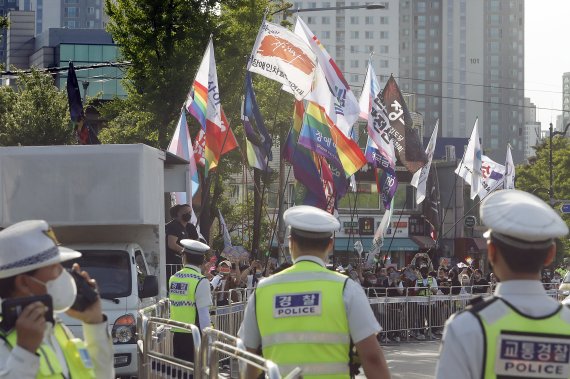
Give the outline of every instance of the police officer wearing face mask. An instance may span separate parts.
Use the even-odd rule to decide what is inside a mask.
[[[487,196],[480,206],[481,221],[490,229],[483,235],[487,240],[488,259],[499,282],[493,295],[452,316],[446,323],[436,374],[438,379],[550,378],[565,379],[570,378],[570,309],[548,296],[541,282],[541,270],[552,263],[556,253],[554,238],[568,235],[568,227],[555,210],[534,195],[519,190],[501,190]]]
[[[31,220],[15,224],[0,232],[0,297],[4,300],[43,295],[50,295],[52,299],[53,309],[56,314],[65,312],[69,316],[81,320],[83,325],[84,342],[74,337],[68,328],[56,319],[55,324],[46,320],[46,306],[41,302],[34,302],[24,306],[14,326],[5,330],[0,328],[0,378],[114,378],[114,367],[113,346],[108,331],[106,317],[102,314],[100,298],[81,312],[70,309],[75,300],[77,291],[74,279],[63,267],[60,263],[80,257],[81,253],[59,246],[53,232],[45,221]],[[96,283],[85,272],[80,272],[79,265],[74,265],[74,269],[94,288]]]

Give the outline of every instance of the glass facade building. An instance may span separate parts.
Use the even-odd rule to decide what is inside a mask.
[[[75,67],[106,62],[115,62],[120,60],[118,45],[84,44],[78,44],[62,43],[57,46],[55,53],[57,66],[66,66],[71,60]],[[80,70],[76,72],[79,83],[82,96],[85,96],[83,82],[89,83],[87,87],[87,97],[98,97],[104,100],[110,100],[116,97],[126,97],[126,94],[122,86],[121,81],[123,74],[122,70],[117,67],[103,67],[99,68],[86,70]],[[67,73],[61,73],[57,79],[59,88],[65,88],[67,79]]]

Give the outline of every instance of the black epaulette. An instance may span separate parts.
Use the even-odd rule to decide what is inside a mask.
[[[488,306],[500,298],[492,296],[488,297],[477,296],[469,301],[469,303],[466,308],[458,313],[466,312],[470,312],[475,315]]]

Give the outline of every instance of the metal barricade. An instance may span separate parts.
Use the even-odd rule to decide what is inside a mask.
[[[239,289],[227,290],[229,301],[227,305],[217,305],[212,308],[211,316],[212,322],[215,328],[228,334],[235,336],[237,333],[242,322],[247,302],[247,289]],[[231,301],[235,298],[240,299],[240,301]]]
[[[200,352],[201,369],[200,376],[211,379],[227,378],[219,374],[219,362],[228,356],[235,364],[231,365],[230,377],[243,377],[248,366],[251,366],[264,372],[266,378],[273,379],[277,379],[281,377],[278,367],[275,363],[262,357],[247,351],[241,339],[210,327],[203,330],[203,337]],[[285,378],[290,379],[300,377],[301,370],[297,368],[287,375]]]
[[[200,367],[200,359],[199,348],[201,344],[200,330],[194,325],[157,317],[151,317],[147,318],[142,316],[142,329],[145,333],[139,336],[137,343],[139,358],[139,377],[144,378],[189,378],[196,372],[201,372]],[[186,330],[191,333],[195,347],[194,356],[194,363],[173,357],[172,346],[172,341],[173,333],[170,328],[177,328]]]
[[[166,264],[165,271],[167,280],[173,275],[177,272],[181,270],[183,267],[183,265],[181,264]]]

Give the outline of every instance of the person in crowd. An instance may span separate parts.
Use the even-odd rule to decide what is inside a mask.
[[[44,220],[29,220],[14,224],[0,232],[0,297],[3,301],[21,300],[23,309],[12,326],[4,324],[0,331],[0,377],[17,379],[42,377],[77,378],[114,378],[114,349],[108,330],[107,317],[102,313],[101,300],[97,295],[96,301],[82,311],[72,309],[77,293],[76,281],[60,263],[81,257],[81,253],[60,246],[53,232]],[[63,313],[82,322],[84,341],[74,338],[70,330],[56,316]],[[54,309],[49,309],[42,301],[25,302],[28,297],[48,295]],[[96,283],[75,263],[73,268],[92,288],[96,288]]]
[[[308,206],[297,206],[288,209],[284,214],[284,223],[290,227],[289,247],[294,262],[293,266],[260,282],[248,302],[241,327],[238,334],[249,351],[260,354],[276,363],[281,371],[281,375],[285,375],[295,368],[300,366],[304,378],[323,377],[347,377],[351,375],[349,354],[353,342],[367,378],[390,378],[389,369],[375,335],[382,330],[371,310],[368,300],[361,287],[347,277],[325,268],[325,262],[334,244],[333,232],[341,227],[335,216],[317,208]],[[249,365],[247,378],[258,378],[259,372]]]
[[[450,284],[450,290],[452,295],[458,295],[461,291],[461,283],[458,278],[457,273],[454,269],[451,269],[448,273],[448,280]]]
[[[541,271],[544,266],[550,265],[556,254],[556,245],[554,239],[568,234],[568,227],[555,210],[532,194],[517,190],[500,190],[488,195],[480,206],[480,216],[482,223],[490,229],[483,235],[487,240],[488,259],[496,275],[500,280],[493,295],[469,307],[464,311],[453,315],[446,323],[440,355],[436,370],[436,379],[462,379],[532,377],[567,378],[570,371],[570,308],[563,306],[547,294],[541,284]]]
[[[391,302],[386,304],[388,329],[394,332],[387,332],[387,341],[400,342],[403,333],[401,330],[405,329],[404,304],[403,302]],[[387,297],[401,297],[404,293],[404,288],[401,277],[401,274],[394,269],[394,267],[389,267],[387,271],[388,273],[388,280]]]
[[[440,290],[443,295],[449,295],[450,293],[451,282],[448,279],[447,273],[444,268],[439,268],[438,271],[437,281],[439,292]]]
[[[229,304],[230,290],[238,288],[240,280],[239,279],[235,267],[235,262],[233,265],[229,260],[224,260],[218,266],[218,275],[212,279],[210,283],[212,288],[216,306],[223,306]],[[238,301],[237,297],[237,293],[232,293],[232,301]]]
[[[475,269],[473,274],[472,281],[472,293],[474,294],[478,294],[487,293],[489,285],[489,283],[485,280],[481,270],[479,269]]]
[[[166,251],[167,279],[178,269],[181,262],[181,255],[184,247],[179,242],[184,239],[198,240],[199,237],[195,226],[190,222],[192,213],[191,205],[185,204],[182,205],[178,204],[170,208],[169,212],[172,220],[166,224],[165,228],[166,242]]]
[[[377,286],[383,288],[389,287],[388,286],[388,281],[389,281],[387,269],[384,267],[382,267],[377,270],[376,274],[377,278]]]
[[[438,288],[437,282],[435,278],[429,275],[427,265],[423,264],[419,270],[421,276],[416,281],[415,287],[414,289],[416,296],[428,296],[437,294]],[[418,308],[419,310],[417,327],[420,329],[413,334],[417,340],[425,340],[427,331],[423,330],[428,320],[431,309],[428,299],[419,303],[418,304]],[[435,334],[430,337],[435,338]]]
[[[209,285],[207,280],[202,274],[201,269],[205,261],[205,255],[210,248],[206,244],[194,240],[184,239],[179,242],[183,247],[182,256],[183,268],[170,277],[169,284],[170,316],[172,320],[193,324],[202,329],[211,325],[209,307],[213,304]],[[185,329],[173,329],[173,356],[194,363],[194,349],[200,347],[194,345],[192,333]]]
[[[459,277],[459,279],[461,287],[460,293],[466,294],[470,294],[471,292],[470,281],[471,283],[470,277],[466,274],[460,274]]]

